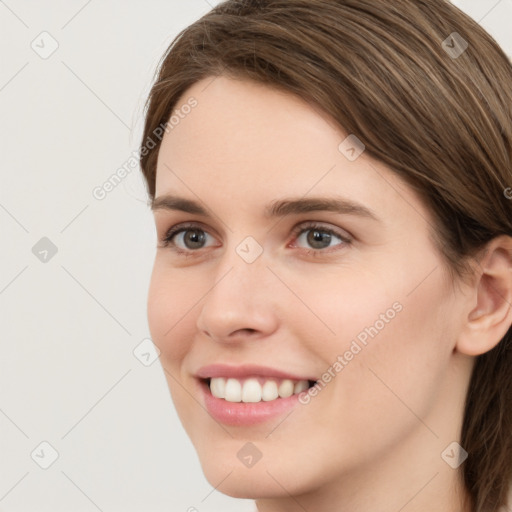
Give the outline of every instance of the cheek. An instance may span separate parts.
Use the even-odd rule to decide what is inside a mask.
[[[314,340],[309,349],[326,362],[333,362],[339,355],[350,349],[353,341],[357,341],[362,348],[370,344],[370,340],[380,338],[382,333],[404,313],[399,290],[392,286],[384,286],[376,281],[372,273],[339,271],[330,275],[323,273],[309,277],[306,283],[293,283],[298,296],[303,297],[307,310],[301,303],[288,303],[288,307],[282,311],[285,326],[295,325],[295,339],[303,341],[309,339]],[[309,330],[312,336],[304,336]],[[312,332],[313,326],[316,330],[316,336]],[[292,322],[292,316],[297,322]]]
[[[361,308],[366,309],[366,316],[361,313],[359,320],[366,318],[365,323],[352,326],[346,344],[352,340],[362,348],[353,358],[356,363],[350,362],[344,370],[338,391],[341,402],[348,402],[356,397],[358,403],[365,406],[359,411],[364,417],[356,417],[354,428],[365,423],[371,431],[376,434],[387,426],[390,432],[399,424],[403,429],[414,425],[417,419],[410,411],[421,417],[427,416],[434,406],[440,390],[443,386],[456,335],[450,316],[455,310],[443,284],[438,277],[409,295],[401,296],[397,294],[394,308],[388,309],[391,304],[369,301],[360,303]],[[384,292],[376,290],[376,296],[382,296]]]
[[[357,404],[355,415],[354,429],[381,412],[385,416],[392,410],[395,418],[402,417],[407,423],[409,412],[400,400],[413,407],[417,413],[425,413],[431,408],[448,366],[457,334],[456,309],[445,280],[439,272],[433,274],[416,288],[429,270],[407,274],[390,273],[387,282],[383,278],[376,280],[369,274],[352,275],[343,280],[338,280],[339,285],[324,286],[322,294],[310,295],[319,315],[335,334],[327,334],[322,344],[310,345],[311,350],[326,363],[325,371],[331,370],[336,376],[334,386],[328,385],[336,396],[335,403]],[[316,289],[311,280],[311,290]],[[343,356],[341,364],[338,356]]]
[[[190,350],[195,334],[195,322],[191,321],[195,305],[205,292],[200,292],[194,282],[175,269],[170,269],[160,261],[156,260],[153,269],[148,292],[147,309],[148,324],[152,340],[160,351],[160,360],[172,399],[183,426],[193,424],[193,412],[197,410],[197,405],[191,398],[190,392],[184,388],[184,376],[182,372],[182,361]]]
[[[322,293],[315,293],[314,300],[322,317],[335,333],[329,344],[332,356],[336,357],[340,350],[349,350],[354,340],[361,348],[358,359],[370,357],[380,364],[387,364],[409,358],[409,363],[413,364],[411,357],[425,358],[424,363],[447,360],[451,351],[448,340],[453,338],[456,324],[453,317],[456,311],[447,277],[441,270],[439,262],[431,250],[412,239],[410,252],[405,251],[375,260],[370,256],[363,268],[350,272],[344,271],[328,280],[323,276],[316,285],[324,288]],[[308,286],[313,290],[318,289],[311,280]],[[417,257],[412,264],[410,254]],[[416,261],[421,259],[421,265]]]
[[[178,270],[166,268],[162,263],[156,260],[153,270],[148,291],[147,308],[148,323],[152,339],[161,352],[163,361],[171,362],[182,359],[188,350],[194,335],[189,315],[193,315],[195,306],[204,293],[198,287],[195,280],[191,280]],[[189,332],[185,332],[188,328]]]

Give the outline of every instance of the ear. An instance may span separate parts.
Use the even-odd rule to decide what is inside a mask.
[[[456,347],[458,351],[467,355],[476,356],[487,352],[494,348],[505,335],[512,324],[512,237],[502,235],[491,240],[484,249],[484,255],[476,265],[476,278],[471,289],[471,301],[467,318],[464,323]]]

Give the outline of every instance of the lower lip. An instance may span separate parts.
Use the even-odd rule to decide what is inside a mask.
[[[263,401],[255,403],[231,402],[213,396],[207,383],[201,380],[200,384],[204,397],[205,406],[207,410],[214,419],[224,424],[238,426],[246,426],[258,424],[270,420],[274,419],[288,411],[298,404],[298,393],[286,398],[279,398],[267,402]]]

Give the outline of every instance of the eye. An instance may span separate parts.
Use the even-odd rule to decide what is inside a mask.
[[[213,245],[212,243],[208,244],[208,238],[214,238],[199,226],[193,224],[191,225],[180,225],[174,226],[166,232],[162,241],[164,247],[170,246],[178,252],[183,253],[198,250]]]
[[[302,248],[305,252],[317,254],[321,252],[332,252],[327,250],[352,243],[350,236],[343,231],[339,232],[332,228],[324,226],[315,222],[311,222],[306,224],[302,223],[293,230],[294,242],[291,246]],[[189,224],[179,224],[170,228],[161,239],[162,247],[169,247],[180,255],[191,256],[195,253],[199,254],[201,249],[216,245],[212,236],[198,224],[193,223]]]
[[[307,251],[309,246],[309,252],[319,251],[341,245],[348,245],[351,241],[349,237],[331,228],[328,228],[315,223],[311,223],[307,225],[302,224],[295,230],[296,238],[296,242],[299,242],[299,246],[303,246]]]

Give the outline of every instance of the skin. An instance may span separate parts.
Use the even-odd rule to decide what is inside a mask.
[[[462,468],[452,469],[440,455],[460,435],[464,401],[475,355],[493,348],[512,321],[511,311],[475,279],[469,284],[450,282],[444,261],[428,237],[433,218],[414,191],[385,166],[364,154],[351,162],[337,148],[347,136],[328,115],[299,98],[252,82],[222,76],[197,82],[181,97],[178,107],[194,96],[199,104],[164,136],[158,159],[155,197],[170,193],[196,201],[208,208],[209,216],[160,209],[153,212],[159,242],[170,227],[186,222],[196,222],[206,235],[204,248],[187,249],[181,234],[173,239],[188,257],[158,243],[148,297],[148,321],[179,417],[196,449],[207,480],[221,492],[237,497],[255,499],[259,512],[333,511],[367,512],[376,508],[381,512],[460,511],[464,490],[459,480]],[[231,364],[254,363],[320,379],[365,327],[371,326],[397,302],[403,307],[307,405],[298,404],[289,416],[251,427],[221,426],[205,411],[194,373],[202,366],[216,362]],[[337,194],[373,209],[378,220],[320,210],[270,220],[263,215],[266,204],[282,198],[329,197]],[[351,238],[348,244],[333,236],[327,250],[308,245],[307,232],[295,237],[292,229],[311,220]],[[246,263],[235,249],[248,235],[254,238],[264,251],[253,263]],[[256,445],[263,457],[249,469],[236,456],[248,440]],[[497,276],[506,274],[508,260],[495,255],[486,260]],[[492,282],[510,300],[512,285],[509,280]]]

